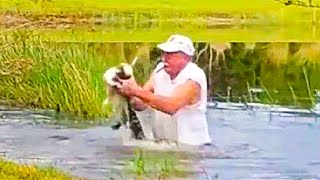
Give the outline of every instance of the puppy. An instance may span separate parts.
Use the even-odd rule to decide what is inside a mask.
[[[114,115],[112,119],[116,119],[117,124],[112,126],[113,129],[116,130],[123,126],[131,130],[131,138],[136,139],[143,139],[145,138],[143,130],[140,122],[137,116],[130,103],[129,98],[122,96],[116,92],[116,87],[119,82],[118,79],[130,79],[133,75],[133,70],[132,66],[126,63],[122,63],[117,66],[112,67],[106,70],[103,76],[103,81],[105,82],[107,94],[108,94],[108,99],[104,103],[112,103]]]

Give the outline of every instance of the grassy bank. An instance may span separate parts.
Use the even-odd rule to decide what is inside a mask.
[[[108,28],[95,31],[89,31],[84,28],[78,28],[65,30],[63,29],[50,29],[42,28],[34,30],[34,33],[45,39],[54,42],[122,42],[160,42],[166,40],[171,35],[175,33],[184,34],[192,38],[193,41],[198,42],[225,42],[229,41],[234,42],[262,42],[260,41],[269,42],[310,42],[320,40],[320,31],[314,28],[310,25],[298,25],[291,28],[281,28],[274,26],[245,28],[245,27],[228,27],[220,29],[209,29],[201,28],[197,29],[196,26],[188,25],[183,28],[176,26],[169,28],[171,26],[165,26],[162,28],[157,27],[132,29],[134,28],[118,28],[108,27]],[[8,31],[6,34],[10,34]]]
[[[59,180],[68,180],[75,179],[73,180],[80,179],[80,178],[73,177],[53,168],[49,167],[50,168],[40,168],[33,165],[19,165],[10,161],[5,160],[1,158],[0,159],[0,179],[14,180],[23,179],[35,179],[50,180],[54,179]]]
[[[0,33],[7,33],[17,29],[31,29],[39,34],[43,37],[58,42],[89,42],[134,41],[144,42],[157,41],[161,41],[173,33],[183,33],[188,35],[196,41],[310,41],[319,40],[320,36],[317,30],[318,22],[320,15],[320,10],[294,6],[286,6],[274,0],[260,0],[256,1],[238,0],[232,0],[212,2],[207,0],[194,1],[182,0],[172,2],[163,0],[157,1],[144,0],[134,1],[130,0],[110,1],[97,0],[93,1],[75,0],[61,1],[63,0],[41,0],[37,1],[27,0],[3,0],[0,6]]]
[[[3,0],[1,6],[2,10],[15,10],[37,12],[49,11],[58,12],[79,12],[80,9],[83,12],[89,12],[102,13],[106,11],[122,12],[139,11],[145,12],[157,10],[157,11],[169,13],[174,14],[173,10],[174,11],[196,12],[198,13],[214,11],[218,10],[221,11],[261,11],[265,10],[276,9],[283,5],[273,0],[259,0],[255,1],[241,0],[237,0],[217,1],[213,3],[212,1],[208,0],[191,1],[187,0],[179,0],[172,2],[173,1],[160,0],[156,1],[150,0],[122,0],[112,1],[96,0],[92,1],[76,0],[66,0],[68,1],[60,0],[43,0],[39,1],[25,0]],[[44,10],[43,5],[47,6]]]

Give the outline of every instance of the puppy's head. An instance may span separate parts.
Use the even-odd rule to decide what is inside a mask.
[[[133,74],[133,70],[132,66],[126,63],[122,63],[117,66],[116,66],[110,68],[104,73],[103,78],[103,79],[107,85],[114,87],[119,83],[118,79],[127,79],[131,78]]]
[[[119,69],[119,72],[116,73],[116,77],[118,77],[120,79],[126,79],[124,80],[131,78],[133,74],[133,70],[132,66],[126,63],[122,63],[116,67]]]

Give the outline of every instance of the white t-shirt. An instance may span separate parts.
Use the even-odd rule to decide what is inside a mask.
[[[208,126],[206,116],[207,92],[207,84],[206,77],[204,71],[195,64],[196,63],[189,62],[178,75],[175,79],[171,80],[170,76],[166,72],[163,68],[163,64],[162,62],[157,65],[154,71],[154,91],[155,95],[167,96],[167,97],[171,95],[177,86],[184,83],[188,80],[193,80],[198,82],[201,87],[201,96],[200,100],[195,104],[186,106],[178,110],[174,115],[170,115],[157,110],[155,110],[155,117],[153,125],[153,132],[155,138],[166,138],[170,140],[178,141],[180,143],[190,145],[200,145],[211,142],[208,130]]]

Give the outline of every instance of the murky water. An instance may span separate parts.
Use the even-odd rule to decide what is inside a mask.
[[[203,160],[195,163],[196,176],[191,178],[198,179],[320,179],[320,125],[316,117],[289,115],[284,116],[274,115],[270,116],[270,112],[262,111],[255,112],[242,110],[226,110],[208,109],[208,119],[214,146],[206,149]],[[126,160],[134,155],[134,149],[122,146],[118,132],[113,130],[106,125],[102,125],[85,128],[72,128],[52,123],[49,117],[21,111],[14,111],[0,110],[0,155],[19,162],[36,163],[40,165],[53,165],[75,175],[95,179],[105,179],[109,177],[121,179],[121,172]],[[43,123],[35,123],[39,120]]]
[[[209,110],[209,120],[211,133],[214,139],[214,144],[223,151],[230,154],[233,158],[229,159],[224,159],[206,158],[206,169],[209,174],[218,174],[221,179],[313,179],[320,179],[320,168],[319,164],[320,156],[319,152],[320,148],[320,144],[318,140],[320,136],[319,125],[315,118],[309,117],[304,118],[295,116],[288,116],[284,117],[274,116],[270,119],[270,113],[266,112],[257,112],[251,115],[246,111],[219,111]]]

